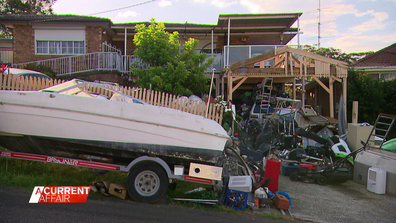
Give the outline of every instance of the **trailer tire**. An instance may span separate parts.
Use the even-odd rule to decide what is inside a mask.
[[[157,164],[150,162],[146,162],[137,165],[130,170],[127,180],[127,190],[129,195],[133,200],[137,202],[148,203],[155,203],[159,201],[166,193],[168,188],[169,182],[167,174],[163,168]]]

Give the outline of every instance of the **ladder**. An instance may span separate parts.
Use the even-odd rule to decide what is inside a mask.
[[[268,114],[269,113],[271,97],[273,86],[273,78],[271,77],[265,77],[262,81],[262,85],[261,83],[262,89],[261,95],[260,110],[260,115],[263,111],[267,111],[264,113]]]
[[[376,148],[375,143],[375,137],[379,137],[382,138],[381,144],[379,145],[378,149],[381,149],[382,145],[384,142],[396,118],[396,115],[395,115],[380,113],[377,118],[372,130],[366,142],[365,147]]]

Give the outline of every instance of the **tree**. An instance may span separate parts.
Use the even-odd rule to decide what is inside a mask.
[[[27,14],[38,14],[40,15],[53,14],[53,10],[52,7],[56,0],[1,0],[0,9],[0,15],[4,15]],[[3,24],[0,24],[0,36],[7,37],[11,37],[12,35],[12,31]]]
[[[326,48],[322,47],[318,49],[313,46],[309,45],[304,45],[302,50],[307,50],[305,51],[311,52],[324,56],[342,61],[347,62],[349,66],[350,65],[360,59],[364,57],[373,53],[375,53],[373,51],[363,52],[346,53],[342,52],[341,51],[340,49],[336,49],[331,47],[330,48]]]
[[[169,93],[189,96],[194,93],[200,93],[208,90],[208,86],[209,78],[205,77],[205,72],[213,62],[213,58],[206,60],[206,53],[199,53],[195,50],[198,45],[198,40],[190,38],[184,45],[180,53],[179,35],[177,31],[171,34],[165,31],[165,25],[162,23],[157,23],[153,17],[150,24],[147,28],[145,24],[136,25],[137,32],[134,37],[134,42],[137,48],[134,53],[140,61],[135,63],[131,68],[133,75],[137,77],[136,82],[139,86]]]
[[[52,6],[56,0],[24,0],[26,1],[20,0],[3,0],[0,7],[2,16],[3,15],[10,14],[43,14],[41,15],[49,14],[53,14],[53,11]]]
[[[386,81],[378,79],[373,79],[371,75],[366,73],[352,70],[348,71],[347,107],[347,111],[352,111],[352,107],[353,101],[359,101],[359,105],[358,120],[359,123],[366,122],[373,124],[375,123],[377,117],[379,113],[395,114],[396,106],[396,79]],[[389,135],[389,138],[393,138],[396,137],[396,126],[395,124]],[[352,120],[352,116],[351,112],[348,112],[348,120]]]

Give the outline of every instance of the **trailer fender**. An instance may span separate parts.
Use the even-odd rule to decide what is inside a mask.
[[[150,162],[154,162],[162,166],[166,172],[168,176],[169,179],[182,179],[182,176],[176,175],[173,174],[169,166],[165,161],[160,158],[156,157],[142,156],[135,159],[126,166],[121,167],[120,171],[129,172],[131,168],[135,166],[136,164],[149,161]]]

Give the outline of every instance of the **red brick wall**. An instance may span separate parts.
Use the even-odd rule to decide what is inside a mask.
[[[89,53],[98,52],[102,51],[103,33],[103,28],[99,26],[86,26],[85,37],[86,35],[86,53]]]
[[[35,60],[34,51],[34,31],[32,27],[33,26],[23,25],[15,25],[13,31],[13,47],[14,51],[13,58],[14,63],[19,63],[23,62],[34,61]]]

